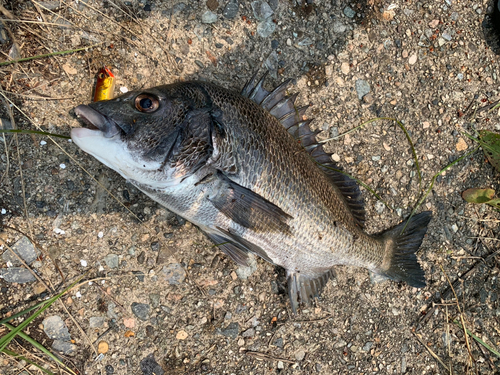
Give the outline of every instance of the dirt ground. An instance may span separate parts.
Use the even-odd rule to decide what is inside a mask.
[[[116,75],[116,93],[184,80],[201,79],[239,91],[256,70],[270,70],[269,87],[292,77],[291,92],[300,92],[299,103],[312,105],[308,113],[323,139],[334,137],[376,117],[395,118],[404,124],[415,146],[422,177],[421,184],[407,138],[394,121],[380,120],[327,143],[335,161],[354,176],[371,186],[392,209],[386,207],[364,188],[368,233],[378,233],[404,220],[434,181],[419,210],[431,210],[434,216],[418,256],[426,274],[428,286],[420,290],[390,281],[372,285],[367,270],[340,267],[315,306],[305,307],[294,317],[285,292],[283,271],[259,259],[252,272],[237,268],[195,227],[155,203],[67,140],[26,134],[0,136],[0,196],[2,253],[27,234],[43,253],[30,267],[40,279],[22,284],[0,279],[0,317],[18,312],[58,292],[81,275],[85,280],[34,321],[25,332],[49,349],[53,344],[42,323],[46,317],[61,316],[74,343],[73,352],[60,355],[69,367],[82,374],[496,374],[500,373],[500,358],[463,331],[462,320],[467,330],[493,349],[500,349],[499,260],[499,213],[489,206],[467,204],[460,194],[470,187],[490,187],[498,191],[498,175],[465,133],[476,136],[479,130],[500,131],[500,112],[487,110],[500,96],[498,45],[488,22],[493,9],[493,1],[449,0],[316,0],[312,5],[296,4],[294,0],[248,1],[135,1],[106,0],[44,1],[7,0],[0,24],[0,48],[4,60],[88,47],[78,52],[0,66],[2,125],[68,135],[71,127],[80,126],[72,108],[90,101],[97,71],[106,63]],[[36,374],[42,371],[2,353],[0,374]],[[42,355],[21,339],[8,347],[33,359]],[[58,374],[55,363],[46,358],[36,360]],[[467,155],[434,180],[436,173],[463,155]],[[2,271],[11,265],[1,260]]]

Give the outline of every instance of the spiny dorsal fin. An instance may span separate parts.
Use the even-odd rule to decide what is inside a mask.
[[[311,119],[304,120],[303,117],[309,106],[304,106],[300,108],[295,108],[295,103],[298,93],[290,95],[286,95],[286,89],[292,80],[287,80],[270,92],[263,88],[263,83],[267,75],[267,72],[258,80],[258,72],[256,72],[242,90],[241,95],[250,99],[260,105],[278,119],[291,135],[299,141],[309,154],[318,164],[320,168],[338,188],[345,198],[355,218],[362,228],[365,220],[365,214],[359,188],[356,182],[350,178],[339,172],[335,171],[340,169],[331,159],[331,155],[325,152],[323,146],[317,142],[316,136],[320,131],[313,131],[310,127]]]

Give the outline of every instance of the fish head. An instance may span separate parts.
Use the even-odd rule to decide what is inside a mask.
[[[146,90],[129,92],[114,99],[76,106],[74,112],[88,126],[71,129],[71,137],[74,143],[87,153],[93,156],[101,162],[119,173],[126,179],[144,184],[154,188],[159,188],[170,184],[169,178],[180,179],[179,173],[172,177],[173,171],[166,166],[170,152],[178,140],[179,129],[187,112],[188,101],[181,96],[177,96],[163,87],[159,87]]]

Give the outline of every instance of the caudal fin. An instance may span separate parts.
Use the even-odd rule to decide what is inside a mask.
[[[431,211],[426,211],[412,217],[407,225],[405,221],[382,235],[385,238],[387,257],[391,260],[387,268],[378,272],[382,276],[398,281],[403,281],[411,286],[419,288],[424,287],[426,284],[424,272],[418,262],[415,253],[419,248],[427,231],[427,226],[431,219]],[[402,232],[406,224],[406,229]]]

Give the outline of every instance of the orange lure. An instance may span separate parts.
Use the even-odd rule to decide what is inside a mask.
[[[108,67],[104,66],[99,72],[97,76],[97,82],[95,88],[94,98],[94,102],[108,100],[114,98],[115,79],[114,75]]]

